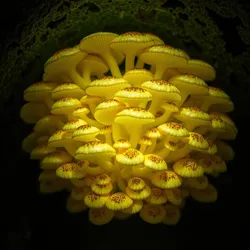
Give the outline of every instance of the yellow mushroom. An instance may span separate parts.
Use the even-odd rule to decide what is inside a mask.
[[[164,208],[162,205],[148,204],[144,204],[142,208],[139,213],[140,217],[146,222],[152,224],[157,224],[161,223],[164,219],[166,215],[166,213]]]
[[[180,91],[173,85],[166,81],[162,80],[153,80],[145,82],[140,86],[152,94],[152,101],[148,111],[154,114],[155,115],[160,108],[163,103],[166,102],[177,102],[181,100]]]
[[[180,189],[178,188],[168,188],[170,189],[165,189],[164,191],[168,201],[172,204],[177,206],[181,205],[181,204],[183,200],[182,193]]]
[[[44,66],[44,70],[47,74],[58,75],[65,75],[69,78],[76,84],[83,89],[84,85],[83,80],[79,73],[77,71],[76,67],[86,56],[88,54],[82,51],[77,47],[72,47],[74,48],[68,48],[60,50],[55,53],[46,61]]]
[[[117,140],[113,145],[113,149],[114,147],[117,151],[117,154],[121,154],[131,147],[131,145],[128,140],[123,139],[119,139],[121,140]]]
[[[171,204],[167,204],[164,206],[165,212],[165,216],[162,222],[163,224],[168,225],[176,225],[179,221],[181,216],[180,209],[176,206]]]
[[[126,32],[115,38],[110,42],[109,46],[113,49],[121,52],[126,55],[125,62],[125,68],[126,72],[134,68],[134,64],[135,56],[142,50],[153,45],[154,43],[151,37],[139,32]]]
[[[155,45],[145,50],[140,54],[139,58],[141,61],[150,65],[155,65],[155,70],[154,79],[162,79],[164,73],[167,68],[173,68],[184,67],[187,65],[187,61],[189,57],[185,52],[179,49],[166,45]]]
[[[85,175],[85,174],[82,168],[77,164],[72,162],[73,163],[68,163],[61,165],[58,169],[57,167],[56,174],[57,176],[64,179],[80,179],[84,177]]]
[[[72,139],[76,141],[83,142],[83,143],[89,141],[94,141],[96,140],[96,136],[100,133],[100,130],[94,126],[84,125],[75,129],[75,130],[72,135]]]
[[[127,80],[129,84],[133,87],[141,87],[141,84],[144,82],[148,81],[153,80],[153,75],[149,70],[143,69],[133,69],[128,71],[123,75],[123,79]]]
[[[181,68],[180,66],[177,70],[181,73],[191,74],[195,75],[200,78],[206,81],[210,81],[214,80],[216,76],[216,72],[213,66],[212,66],[206,62],[196,59],[189,59],[187,64],[186,67]]]
[[[42,82],[38,82],[34,83],[24,90],[24,100],[30,102],[43,102],[50,108],[52,107],[53,103],[51,94],[54,88],[55,89],[58,85],[58,83],[52,82],[46,82],[40,81]]]
[[[166,162],[159,156],[155,154],[147,154],[146,156],[145,154],[144,165],[145,167],[155,170],[166,170],[168,168]]]
[[[140,139],[138,144],[140,145],[139,151],[142,153],[144,153],[148,146],[152,145],[152,143],[151,139],[145,136],[142,136]]]
[[[58,150],[57,148],[57,150],[47,154],[46,157],[43,158],[40,164],[41,169],[46,170],[55,170],[61,165],[72,162],[73,158],[68,152],[62,150]]]
[[[193,132],[189,132],[189,136],[182,139],[180,140],[186,144],[181,148],[175,151],[170,153],[167,160],[169,161],[167,162],[172,162],[180,159],[185,157],[190,153],[193,151],[199,151],[203,152],[209,149],[209,145],[206,139],[201,135],[197,133]]]
[[[64,98],[70,98],[80,99],[83,95],[84,97],[85,91],[82,89],[77,85],[73,83],[63,83],[54,88],[51,93],[51,96],[54,101],[57,101]]]
[[[96,127],[100,129],[103,125],[98,122],[95,120],[89,117],[88,115],[90,112],[90,110],[86,107],[78,107],[80,108],[76,108],[72,113],[72,115],[75,119],[76,117],[80,118],[85,121],[88,125]]]
[[[34,132],[45,135],[51,135],[58,130],[63,128],[64,124],[65,125],[60,116],[54,115],[48,115],[41,118],[41,119],[37,121],[33,129],[34,131]]]
[[[135,214],[139,212],[143,206],[143,201],[141,200],[134,200],[132,205],[129,207],[122,210],[120,211],[126,214]]]
[[[149,124],[154,122],[155,118],[153,114],[146,110],[142,108],[136,108],[130,107],[132,108],[127,108],[123,110],[116,115],[115,122],[124,126],[129,134],[130,138],[129,141],[132,147],[136,148],[137,145],[142,134],[142,131],[143,125]]]
[[[109,43],[118,36],[117,34],[109,32],[97,32],[84,37],[80,42],[80,48],[82,51],[86,51],[88,53],[94,53],[100,55],[107,63],[113,76],[120,77],[121,77],[120,68],[119,70],[118,64],[110,47],[109,48]]]
[[[106,195],[102,195],[104,196],[96,194],[93,192],[91,192],[89,193],[84,197],[84,201],[87,207],[94,208],[99,208],[104,207],[106,202],[108,198],[108,196]]]
[[[31,152],[30,155],[30,159],[36,160],[40,160],[44,158],[47,154],[55,151],[56,149],[52,147],[50,147],[46,144],[48,143],[38,144]]]
[[[81,87],[84,89],[91,83],[91,76],[103,77],[105,73],[109,72],[109,68],[105,61],[100,57],[98,55],[92,54],[88,54],[77,66],[82,75],[83,81],[84,86]]]
[[[100,207],[102,208],[90,208],[89,210],[88,217],[89,215],[89,220],[92,224],[100,226],[100,225],[104,225],[108,223],[113,219],[114,215],[114,211],[111,210],[105,207]]]
[[[24,122],[29,124],[33,124],[40,120],[43,117],[47,115],[49,115],[49,108],[44,103],[40,102],[29,102],[25,104],[24,104],[21,109],[20,112],[20,117]]]
[[[102,98],[98,96],[92,96],[84,95],[80,100],[80,101],[82,105],[82,106],[86,106],[86,105],[88,106],[90,110],[92,115],[94,115],[96,107],[96,106],[102,102]]]
[[[133,204],[133,200],[127,195],[126,194],[121,192],[117,192],[108,197],[107,201],[106,202],[106,206],[108,209],[116,211],[117,210],[122,210],[128,208]]]
[[[142,189],[138,190],[134,190],[129,187],[126,187],[125,191],[126,193],[131,199],[136,200],[141,200],[145,199],[150,196],[151,192],[151,188],[146,184],[145,185]]]
[[[115,93],[114,98],[115,99],[120,101],[126,104],[127,107],[137,107],[146,108],[148,102],[152,100],[152,96],[151,93],[142,88],[134,87],[128,87],[130,88],[125,88]]]
[[[157,188],[153,188],[152,187],[150,196],[145,199],[146,202],[150,204],[161,205],[166,203],[167,201],[167,197],[164,192],[164,190]]]
[[[199,190],[201,189],[190,189],[190,194],[193,199],[199,202],[206,203],[211,203],[216,201],[218,197],[218,194],[216,188],[211,184],[210,183],[206,189]]]
[[[66,115],[68,118],[68,120],[74,119],[74,117],[72,114],[74,110],[82,106],[79,100],[74,98],[68,97],[65,98],[61,99],[55,102],[52,107],[51,109],[51,113],[57,115]]]
[[[118,113],[127,107],[121,102],[117,100],[113,99],[109,99],[107,100],[102,102],[96,107],[94,115],[95,119],[102,124],[107,125],[112,125],[117,114]]]
[[[175,86],[180,90],[181,99],[178,103],[178,106],[181,107],[186,100],[189,95],[195,95],[199,96],[200,95],[204,96],[208,94],[209,90],[209,88],[205,82],[201,79],[194,75],[186,74],[177,75],[169,79],[169,82]]]
[[[72,136],[73,132],[72,131],[62,130],[58,130],[52,135],[50,137],[48,141],[48,146],[51,147],[62,147],[66,149],[72,156],[75,156],[76,149],[83,143],[73,140]]]
[[[217,150],[217,155],[219,156],[226,161],[230,161],[234,159],[235,154],[231,146],[225,142],[221,140],[217,140],[216,142]]]
[[[86,142],[81,146],[77,149],[75,157],[78,160],[87,160],[90,162],[98,165],[107,171],[112,171],[113,167],[113,165],[111,161],[112,157],[114,157],[116,153],[115,149],[110,145],[106,143],[99,141],[89,141],[87,142]]]
[[[153,173],[151,177],[151,181],[156,187],[164,189],[167,188],[175,188],[181,186],[182,180],[174,171],[170,170],[161,170],[163,171],[158,171]]]
[[[200,109],[196,107],[185,107],[181,108],[179,113],[175,114],[174,117],[183,123],[186,129],[191,132],[197,127],[204,126],[211,126],[211,122],[210,115],[201,109]]]
[[[91,82],[86,89],[86,93],[89,95],[94,96],[100,96],[106,99],[112,99],[117,91],[127,87],[130,87],[130,85],[125,79],[112,76],[106,76],[99,79],[97,79]]]
[[[86,205],[84,201],[78,201],[71,198],[73,197],[69,196],[67,200],[66,208],[68,212],[73,213],[77,213],[82,212],[86,210],[87,210],[88,207]]]
[[[188,177],[186,178],[192,177],[190,178],[198,177],[202,176],[204,173],[204,171],[201,165],[200,165],[193,159],[189,157],[186,157],[175,162],[173,166],[173,169],[179,176],[184,177]]]

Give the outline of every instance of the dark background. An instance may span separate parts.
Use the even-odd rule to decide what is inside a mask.
[[[243,250],[250,249],[249,238],[249,208],[248,204],[249,198],[249,134],[249,113],[231,116],[237,117],[235,121],[239,129],[238,139],[232,143],[236,153],[236,159],[229,164],[229,171],[217,180],[213,179],[219,192],[219,200],[214,204],[207,204],[203,205],[190,201],[185,209],[180,223],[174,227],[168,227],[161,225],[150,225],[145,223],[137,217],[124,221],[115,221],[103,227],[95,227],[88,222],[86,214],[70,215],[63,208],[66,194],[42,196],[38,193],[37,181],[38,171],[34,162],[30,161],[28,156],[20,150],[20,143],[24,136],[23,131],[29,132],[30,128],[25,126],[18,117],[20,106],[11,108],[13,113],[4,124],[4,147],[13,149],[13,158],[2,162],[3,174],[8,174],[2,178],[4,186],[1,192],[5,194],[1,203],[6,211],[6,217],[3,213],[3,221],[8,233],[7,249],[58,249],[62,247],[68,247],[76,249],[178,249],[186,248],[201,249],[212,249],[231,247],[235,244],[236,249]],[[26,0],[16,2],[3,0],[1,4],[0,15],[1,45],[12,34],[18,23],[26,18],[27,9],[37,5],[36,1]],[[250,107],[249,103],[242,103],[241,99],[236,92],[234,98],[237,112],[244,104]]]

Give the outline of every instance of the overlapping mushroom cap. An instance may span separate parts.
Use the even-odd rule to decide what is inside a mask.
[[[221,89],[211,86],[207,82],[215,79],[216,73],[212,65],[200,60],[190,58],[186,52],[168,45],[157,36],[149,33],[129,32],[120,35],[108,32],[98,32],[84,37],[77,46],[58,51],[47,60],[44,67],[43,79],[30,85],[24,92],[24,99],[27,103],[21,108],[20,115],[24,122],[34,125],[32,132],[22,141],[22,149],[30,155],[30,159],[39,161],[41,172],[38,177],[41,194],[63,191],[70,192],[65,206],[70,213],[78,213],[88,210],[89,221],[95,225],[104,225],[115,219],[126,219],[138,212],[141,219],[148,223],[155,224],[176,225],[180,219],[182,210],[190,197],[199,202],[207,203],[217,201],[218,194],[212,180],[227,171],[227,163],[234,158],[234,152],[228,141],[236,139],[238,129],[228,113],[234,109],[233,103],[228,95]]]

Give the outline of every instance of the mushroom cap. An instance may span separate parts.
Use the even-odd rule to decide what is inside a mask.
[[[177,113],[179,112],[179,108],[176,106],[177,105],[171,102],[166,102],[160,106],[162,107],[161,108],[165,110],[165,112],[173,113]]]
[[[56,175],[61,178],[66,179],[80,179],[84,177],[85,176],[85,172],[83,170],[78,164],[74,163],[68,163],[61,165],[56,171]]]
[[[145,186],[146,185],[143,179],[139,177],[133,177],[129,179],[128,182],[128,187],[131,189],[135,191],[140,190],[142,190]]]
[[[226,143],[226,142],[219,140],[216,141],[217,151],[217,155],[219,156],[226,161],[230,161],[234,159],[235,154],[231,146]]]
[[[76,47],[71,47],[73,48],[66,48],[58,51],[51,56],[45,63],[44,67],[44,71],[50,75],[51,74],[65,74],[71,77],[68,75],[72,71],[72,67],[76,69],[76,65],[82,61],[83,59],[87,54],[86,52],[80,51],[80,49]]]
[[[124,212],[122,213],[133,214],[138,213],[141,209],[143,205],[143,201],[141,200],[134,200],[132,205],[129,207],[120,211]]]
[[[129,187],[126,187],[125,191],[126,193],[131,199],[136,200],[141,200],[145,199],[150,196],[151,192],[151,187],[150,189],[149,185],[145,184],[144,188],[139,190],[134,190]]]
[[[58,83],[52,82],[48,82],[40,81],[42,82],[38,82],[34,83],[24,90],[24,100],[28,101],[29,102],[43,102],[43,100],[51,95],[52,90],[58,86]]]
[[[130,85],[132,86],[137,85],[135,86],[140,86],[142,83],[153,79],[153,75],[151,71],[144,69],[131,69],[133,70],[129,70],[123,75],[123,79],[127,80]]]
[[[198,190],[200,189],[190,189],[190,194],[193,199],[199,202],[205,203],[209,203],[217,201],[218,195],[216,188],[211,184],[209,184],[206,189]]]
[[[121,192],[117,192],[108,197],[107,201],[106,202],[106,207],[110,209],[111,210],[120,210],[125,209],[129,207],[133,204],[133,200],[127,195],[126,194]]]
[[[58,150],[57,148],[57,150],[47,154],[46,157],[43,158],[40,164],[41,168],[41,169],[48,170],[54,170],[58,168],[60,166],[64,164],[72,162],[73,158],[68,152],[62,150]]]
[[[131,147],[131,145],[128,140],[124,139],[120,139],[113,144],[113,148],[118,149],[127,149]]]
[[[179,113],[175,114],[174,115],[175,118],[183,122],[192,123],[193,123],[197,126],[207,126],[211,125],[211,122],[210,115],[204,111],[196,107],[192,106],[193,107],[183,107],[181,108]]]
[[[154,115],[145,109],[137,107],[131,107],[124,109],[116,115],[115,120],[116,123],[125,124],[136,124],[136,123],[141,125],[146,124],[152,123],[156,120],[155,119]]]
[[[165,212],[166,214],[164,219],[163,219],[162,223],[166,225],[176,225],[179,221],[181,216],[180,209],[176,206],[171,204],[167,204],[164,206]]]
[[[65,98],[67,98],[72,97],[70,98],[80,99],[83,95],[84,97],[85,91],[82,89],[77,85],[73,83],[62,83],[53,89],[51,93],[52,99],[57,101],[58,100]]]
[[[165,170],[167,169],[167,165],[165,161],[160,156],[153,154],[147,154],[149,155],[145,155],[144,166],[145,166],[151,169],[156,170]]]
[[[87,125],[87,124],[84,120],[80,119],[72,119],[74,120],[70,120],[63,126],[62,130],[68,131],[72,130],[76,130],[78,128],[82,126]]]
[[[142,219],[146,222],[152,224],[157,224],[161,223],[164,219],[166,214],[164,207],[162,205],[148,204],[144,204],[139,214]]]
[[[213,161],[213,164],[215,172],[217,172],[222,173],[227,171],[227,166],[225,162],[220,156],[216,155],[211,155],[210,159]]]
[[[145,199],[146,202],[152,204],[161,205],[167,202],[167,198],[164,192],[164,190],[157,188],[153,188],[152,187],[150,196]]]
[[[61,118],[60,116],[52,115],[51,114],[43,117],[38,121],[37,122],[33,128],[33,129],[36,133],[45,134],[49,135],[50,134],[55,132],[56,130],[61,129],[63,128],[64,124],[61,120]]]
[[[181,179],[174,171],[170,170],[161,170],[163,171],[158,171],[153,173],[151,177],[151,181],[156,187],[164,189],[167,188],[173,188],[178,187],[181,185],[182,181]]]
[[[102,174],[98,175],[95,181],[95,183],[101,185],[105,185],[109,183],[111,183],[111,179],[110,176],[109,176],[106,174]]]
[[[111,76],[106,76],[99,79],[97,79],[93,81],[87,86],[86,91],[87,94],[93,96],[105,96],[106,93],[104,92],[110,92],[107,94],[112,95],[113,95],[118,91],[124,88],[129,87],[130,87],[130,84],[125,79],[117,77]]]
[[[51,113],[54,114],[62,114],[66,115],[70,114],[77,108],[81,107],[81,104],[79,100],[74,98],[68,97],[61,99],[55,102],[52,107],[51,109]]]
[[[30,124],[35,123],[41,119],[43,117],[49,115],[49,109],[44,103],[36,102],[29,102],[25,104],[24,104],[21,109],[20,112],[20,117],[25,123],[29,123]]]
[[[151,128],[147,130],[145,134],[148,138],[152,139],[156,139],[161,137],[161,134],[159,130],[157,129],[159,128]]]
[[[101,184],[93,183],[91,186],[91,190],[95,193],[101,195],[108,195],[113,189],[113,184],[110,182],[106,184]]]
[[[87,210],[87,206],[85,205],[84,201],[82,201],[74,200],[70,195],[67,200],[67,203],[66,208],[68,212],[73,213],[77,213],[82,212],[86,210]]]
[[[175,68],[186,67],[187,65],[187,61],[190,57],[184,51],[176,48],[174,48],[168,45],[155,45],[151,47],[144,50],[140,55],[140,60],[148,64],[152,65],[163,64],[170,68]]]
[[[125,104],[121,102],[118,100],[113,99],[109,99],[107,100],[102,102],[96,107],[94,115],[95,119],[99,122],[105,125],[111,125],[113,122],[117,114],[118,113],[124,109],[126,108]]]
[[[95,225],[104,225],[108,223],[113,219],[114,215],[114,211],[111,210],[105,207],[100,207],[102,208],[90,208],[88,214],[90,222]]]
[[[115,93],[114,98],[119,100],[123,102],[123,101],[126,102],[126,100],[135,100],[148,101],[152,100],[152,96],[151,93],[142,88],[136,87],[127,87],[129,88],[125,88]]]
[[[96,127],[88,125],[84,125],[80,126],[73,132],[72,137],[74,140],[79,141],[85,142],[86,141],[94,137],[100,133],[100,129],[99,129]]]
[[[194,132],[189,132],[189,136],[185,138],[182,139],[182,141],[186,143],[190,146],[196,149],[197,150],[205,150],[209,149],[209,145],[207,141],[203,136],[198,133]]]
[[[89,53],[93,53],[102,54],[103,51],[109,49],[109,43],[119,35],[114,33],[108,32],[97,32],[95,33],[94,33],[84,37],[80,42],[80,44],[79,46],[82,51],[85,51]]]
[[[57,180],[59,178],[56,174],[56,171],[54,170],[43,170],[39,175],[38,180],[39,182],[44,181],[50,181]]]
[[[95,192],[91,192],[89,193],[84,197],[84,201],[87,207],[94,208],[99,208],[104,207],[106,202],[108,198],[108,196],[103,196],[93,193]]]
[[[115,156],[116,152],[114,148],[108,144],[100,141],[89,141],[85,143],[77,149],[75,158],[78,160],[83,160],[85,159],[90,161],[107,160],[112,157]]]
[[[53,134],[51,135],[48,141],[48,146],[53,147],[62,147],[68,143],[72,138],[72,133],[71,131],[63,130],[58,130]]]
[[[181,190],[178,188],[173,188],[171,189],[166,189],[164,190],[168,201],[172,204],[177,206],[181,205],[183,199],[182,196]]]
[[[163,124],[159,126],[158,125],[158,130],[163,134],[172,136],[177,137],[185,137],[189,136],[189,132],[186,130],[182,124],[174,122],[168,122]]]
[[[85,70],[90,71],[91,75],[98,75],[106,73],[109,71],[109,68],[107,64],[101,57],[96,54],[88,54],[77,66],[77,67],[81,73],[82,72]]]
[[[190,178],[198,177],[202,176],[204,173],[204,171],[201,165],[198,164],[195,160],[190,158],[191,157],[186,157],[175,162],[173,166],[173,169],[179,176],[184,177],[192,177]]]
[[[181,74],[174,76],[168,80],[168,81],[182,91],[186,92],[192,95],[194,94],[203,95],[208,94],[209,89],[207,83],[206,85],[205,81],[194,75],[188,74]]]
[[[156,45],[164,45],[164,42],[161,38],[154,34],[146,32],[147,33],[142,33],[148,36],[153,40],[155,46]]]
[[[141,87],[151,93],[153,98],[160,98],[166,100],[164,101],[176,102],[174,101],[179,101],[181,100],[180,93],[179,89],[177,88],[172,84],[166,81],[158,79],[153,80],[147,81],[141,84]]]
[[[145,48],[152,46],[154,43],[151,37],[145,34],[137,32],[127,32],[120,35],[112,40],[109,45],[112,49],[120,51],[124,53],[125,54],[128,52],[134,51],[136,52]]]
[[[72,113],[73,116],[76,117],[84,117],[90,113],[90,110],[86,107],[79,107],[75,109]]]
[[[214,67],[207,63],[203,61],[196,59],[189,59],[186,67],[182,68],[178,68],[178,71],[182,73],[192,74],[197,76],[202,79],[207,81],[211,81],[215,79],[216,75],[216,71],[215,71]]]
[[[142,136],[139,141],[140,146],[141,145],[145,145],[149,146],[152,145],[152,142],[150,138],[146,136]]]
[[[135,149],[131,148],[130,148],[121,154],[117,154],[116,157],[116,161],[121,164],[129,166],[133,166],[141,164],[144,162],[144,155],[139,151]]]
[[[44,158],[47,154],[55,151],[56,149],[52,147],[50,147],[46,144],[48,143],[43,143],[38,145],[31,151],[30,155],[30,159],[40,159]]]
[[[191,188],[192,189],[205,189],[207,188],[209,183],[208,180],[207,176],[205,175],[202,176],[194,178],[187,178],[184,180],[183,181],[187,187]]]

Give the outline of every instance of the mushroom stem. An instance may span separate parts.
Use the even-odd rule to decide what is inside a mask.
[[[167,66],[163,65],[160,64],[156,66],[155,70],[154,79],[162,79],[164,75],[165,69],[166,71],[166,67]]]
[[[139,141],[141,137],[142,130],[142,126],[137,124],[133,124],[125,126],[126,129],[130,137],[129,140],[130,143],[132,148],[136,148]]]
[[[150,112],[154,115],[156,115],[156,114],[158,110],[162,104],[163,103],[162,99],[153,99],[150,106],[148,110]]]
[[[126,183],[124,179],[119,175],[121,174],[117,175],[116,182],[118,187],[121,191],[125,192],[126,188]]]
[[[173,162],[185,157],[193,150],[187,145],[184,145],[182,148],[170,153],[168,157],[166,159],[167,162]]]
[[[165,147],[163,147],[163,148],[156,152],[154,153],[164,159],[167,158],[170,152],[170,150]]]
[[[180,91],[181,100],[177,103],[177,106],[180,107],[182,106],[187,99],[187,98],[189,94],[184,92],[185,91]]]
[[[72,140],[72,143],[67,143],[67,145],[64,145],[64,147],[68,153],[74,157],[77,149],[81,146],[82,143],[81,142],[77,142]]]
[[[110,161],[105,161],[101,160],[99,161],[98,159],[98,165],[103,169],[108,172],[112,172],[114,170],[114,166],[113,165]]]
[[[103,56],[107,63],[113,76],[118,77],[122,77],[122,75],[116,61],[113,56],[109,53],[104,53]]]
[[[121,139],[125,139],[124,136],[124,134],[122,134],[122,126],[120,124],[113,122],[112,127],[112,131],[113,141],[115,142]]]
[[[144,63],[141,59],[140,61],[140,57],[138,57],[137,62],[135,67],[136,69],[140,69],[144,68]]]
[[[83,119],[88,125],[93,126],[99,128],[99,129],[103,127],[103,125],[95,120],[94,120],[90,118],[86,115],[81,115],[81,119]]]
[[[196,125],[191,123],[185,122],[183,123],[185,124],[183,124],[186,129],[190,132],[192,132],[196,126]]]
[[[103,136],[105,136],[106,143],[112,146],[113,144],[112,136],[111,133],[107,133]]]
[[[131,169],[130,167],[123,167],[121,171],[121,177],[124,179],[129,179],[131,176],[131,172],[132,174]]]
[[[86,69],[84,69],[83,72],[82,76],[83,80],[84,88],[82,89],[86,89],[86,88],[91,82],[90,71]]]
[[[51,97],[52,96],[47,96],[49,97],[44,98],[44,100],[43,100],[46,106],[50,109],[51,109],[54,103],[54,102]]]
[[[153,138],[151,139],[152,143],[150,146],[148,146],[145,152],[145,154],[149,154],[153,153],[153,152],[155,149],[157,141],[157,138]]]
[[[141,144],[139,150],[141,153],[144,153],[146,150],[148,146],[148,145]]]
[[[125,70],[126,72],[130,70],[134,69],[134,65],[135,53],[133,52],[128,52],[126,55],[125,66]]]
[[[69,71],[69,75],[73,82],[80,87],[80,88],[85,89],[85,87],[83,79],[78,73],[76,69],[74,67],[70,73]]]
[[[136,165],[138,166],[132,166],[132,173],[134,176],[143,178],[148,179],[150,178],[151,171],[150,169],[146,167],[141,165]]]

